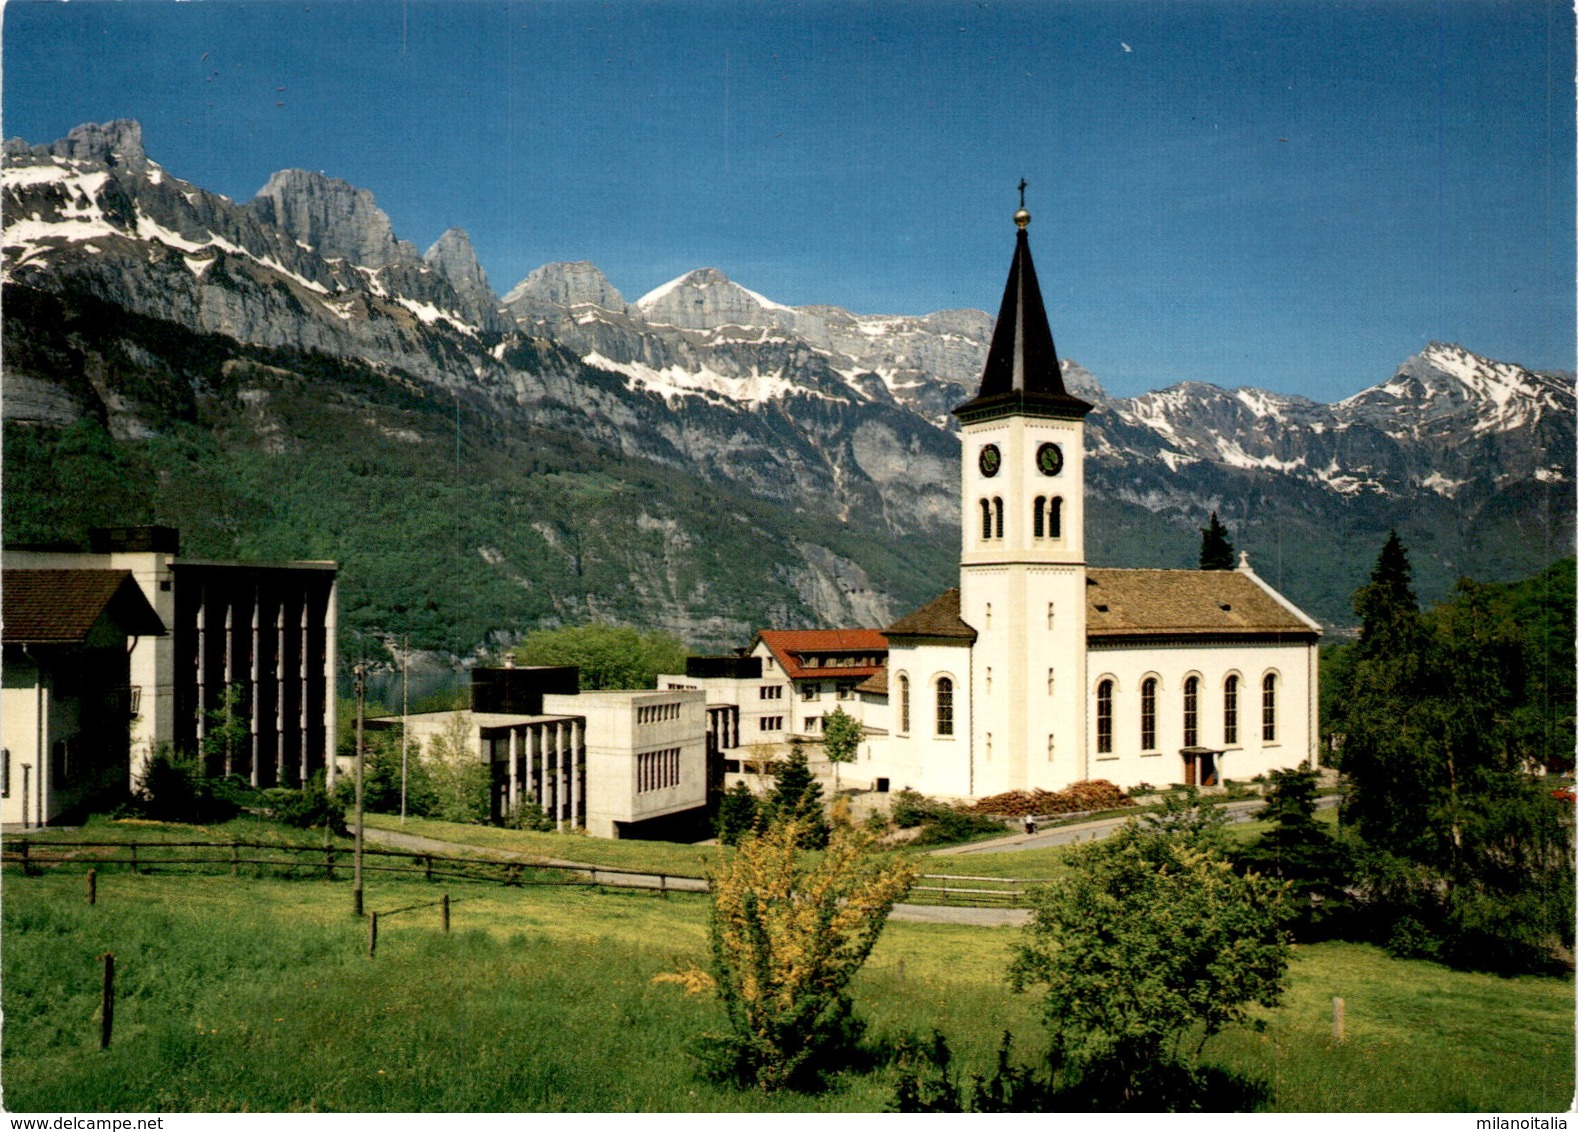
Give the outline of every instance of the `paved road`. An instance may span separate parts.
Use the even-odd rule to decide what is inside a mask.
[[[1129,819],[1125,816],[1050,828],[1033,834],[1018,834],[934,850],[932,856],[946,856],[1019,851],[1100,839],[1109,835]],[[1227,812],[1229,824],[1250,821],[1266,804],[1264,799],[1255,798],[1226,803],[1221,807]],[[1316,798],[1316,809],[1335,807],[1339,800],[1336,795],[1324,795]]]

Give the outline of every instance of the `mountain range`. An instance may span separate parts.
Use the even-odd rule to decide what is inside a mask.
[[[993,325],[984,311],[865,316],[830,306],[784,306],[704,267],[629,302],[592,263],[548,263],[498,297],[463,230],[448,230],[424,254],[398,236],[370,192],[316,172],[282,170],[243,204],[175,178],[146,155],[136,122],[83,125],[52,144],[5,141],[2,178],[6,542],[77,540],[95,522],[169,521],[192,553],[337,558],[342,564],[342,625],[369,638],[408,633],[425,647],[463,655],[534,627],[601,617],[679,633],[700,649],[743,644],[763,626],[882,625],[950,583],[958,554],[958,440],[948,410],[974,393]],[[1332,405],[1261,390],[1182,382],[1133,398],[1111,398],[1079,364],[1064,360],[1065,384],[1096,406],[1088,420],[1088,543],[1093,564],[1191,566],[1207,513],[1216,510],[1259,571],[1320,620],[1341,629],[1388,528],[1410,546],[1422,596],[1440,597],[1459,574],[1495,581],[1524,575],[1572,551],[1575,389],[1571,373],[1538,372],[1434,342],[1368,389]]]

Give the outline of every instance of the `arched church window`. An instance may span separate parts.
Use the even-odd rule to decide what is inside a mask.
[[[1003,502],[1001,497],[994,497],[993,501],[993,505],[995,516],[995,537],[1001,540],[1004,536],[1004,523]]]
[[[1276,673],[1267,673],[1263,679],[1262,690],[1262,737],[1264,742],[1272,742],[1276,740]]]
[[[1153,677],[1145,680],[1141,687],[1141,718],[1140,722],[1142,750],[1148,751],[1156,749],[1156,700],[1157,680]]]
[[[1096,745],[1098,754],[1107,754],[1113,751],[1113,681],[1109,679],[1100,681],[1097,687],[1096,700]]]
[[[1061,532],[1063,501],[1061,497],[1055,497],[1050,501],[1048,519],[1049,537],[1059,540],[1062,536]]]
[[[1198,700],[1199,680],[1198,676],[1189,676],[1184,683],[1184,747],[1198,747]]]
[[[947,677],[940,677],[936,683],[936,734],[940,736],[951,736],[954,732],[953,705],[953,681]]]
[[[980,502],[982,517],[982,525],[981,538],[988,541],[992,536],[990,503],[987,499],[983,498]]]
[[[1045,512],[1046,496],[1037,496],[1034,501],[1033,534],[1036,539],[1042,539],[1045,535]]]
[[[1238,743],[1238,693],[1239,679],[1237,675],[1229,675],[1224,683],[1223,698],[1224,722],[1223,745],[1233,745]]]
[[[908,675],[901,674],[898,679],[899,695],[899,727],[900,733],[908,733],[910,717],[910,685]]]

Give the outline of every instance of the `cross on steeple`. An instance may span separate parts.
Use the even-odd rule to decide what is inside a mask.
[[[1018,186],[1020,200],[1019,201],[1020,208],[1024,210],[1025,204],[1025,190],[1027,186],[1026,180],[1022,178]]]

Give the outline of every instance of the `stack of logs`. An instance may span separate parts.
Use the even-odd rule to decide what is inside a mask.
[[[973,812],[995,816],[1015,818],[1108,810],[1133,805],[1132,801],[1122,790],[1106,780],[1091,780],[1075,783],[1063,790],[1054,792],[1037,789],[1030,791],[1017,790],[982,798],[969,807]]]

